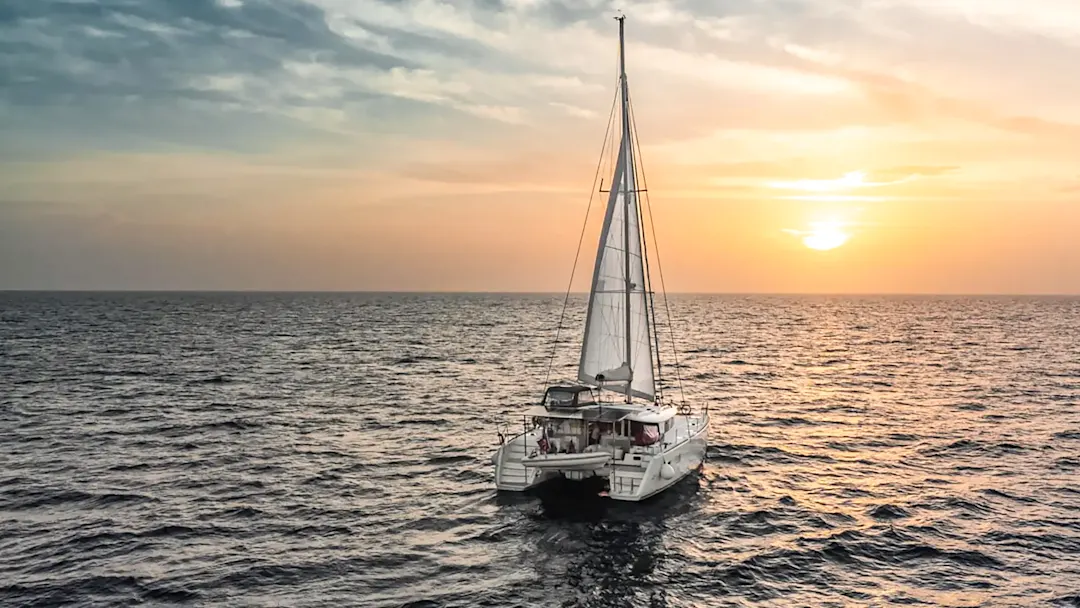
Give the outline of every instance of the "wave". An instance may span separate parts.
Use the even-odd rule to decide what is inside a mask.
[[[15,510],[25,510],[46,508],[69,504],[84,504],[89,506],[104,507],[155,502],[160,502],[156,498],[143,494],[119,492],[102,492],[98,493],[79,490],[51,490],[21,489],[23,490],[7,492],[8,496],[18,498],[8,503],[8,508]]]
[[[884,504],[874,507],[868,511],[868,515],[877,520],[882,521],[891,521],[910,517],[910,513],[906,510],[896,505],[888,504]]]
[[[1018,454],[1028,451],[1027,447],[1011,442],[986,442],[978,440],[961,439],[944,446],[928,446],[920,449],[919,453],[928,456],[946,456],[952,454],[970,454],[975,455],[980,454],[998,457],[1013,454]]]
[[[446,464],[472,461],[476,459],[475,456],[469,455],[447,455],[443,456],[437,456],[429,458],[427,462],[433,464]]]
[[[107,597],[133,597],[142,601],[187,602],[198,600],[201,596],[197,591],[178,586],[155,582],[151,582],[132,576],[97,575],[71,579],[57,583],[51,581],[34,584],[19,583],[0,588],[0,593],[22,602],[34,597],[34,604],[43,605],[55,605],[68,602],[73,598],[85,599]]]
[[[436,356],[420,355],[405,355],[407,356],[400,357],[393,362],[394,365],[411,365],[426,362],[436,362],[443,361],[444,359]]]

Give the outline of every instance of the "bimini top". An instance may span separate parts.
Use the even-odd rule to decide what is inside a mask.
[[[593,405],[597,403],[592,387],[576,385],[578,386],[557,386],[549,387],[545,392],[543,404],[546,408],[569,409],[575,409],[580,407]]]

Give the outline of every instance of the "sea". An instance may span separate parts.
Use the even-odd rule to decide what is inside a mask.
[[[644,504],[621,503],[564,487],[524,494],[495,492],[491,456],[497,445],[496,421],[520,426],[522,409],[539,401],[545,382],[573,381],[586,303],[584,295],[227,293],[0,293],[0,606],[121,605],[427,607],[1080,606],[1080,298],[1048,297],[769,296],[676,295],[657,303],[664,398],[712,413],[707,462],[673,488]]]

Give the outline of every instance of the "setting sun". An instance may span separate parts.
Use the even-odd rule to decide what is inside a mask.
[[[844,223],[833,221],[819,221],[810,223],[810,230],[805,231],[787,230],[785,231],[800,237],[803,244],[808,248],[821,251],[835,249],[847,243],[851,235],[843,230]]]
[[[829,250],[834,249],[843,245],[850,239],[849,235],[841,230],[840,225],[834,222],[821,222],[814,225],[812,231],[801,240],[807,247],[817,250]]]

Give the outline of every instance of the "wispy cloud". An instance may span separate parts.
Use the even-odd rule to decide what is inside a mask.
[[[597,117],[598,113],[592,110],[591,110],[566,103],[552,101],[554,102],[549,102],[549,105],[562,111],[571,116],[579,118],[590,119]]]
[[[261,139],[280,129],[287,138],[305,124],[317,132],[364,132],[374,120],[413,123],[425,113],[450,110],[472,119],[520,125],[550,108],[569,118],[596,118],[604,109],[614,67],[611,25],[599,17],[613,10],[608,1],[567,5],[553,2],[449,3],[425,0],[402,2],[326,0],[263,2],[100,1],[95,8],[49,0],[15,0],[1,29],[5,46],[5,86],[0,96],[6,112],[25,116],[31,128],[60,117],[68,129],[81,118],[92,130],[111,129],[117,138],[142,117],[159,125],[151,137],[171,142],[169,122],[157,120],[162,113],[180,114],[176,121],[228,118],[235,126],[248,121]],[[757,129],[828,128],[851,124],[927,123],[944,120],[974,121],[1008,132],[1067,138],[1077,137],[1077,127],[1070,122],[995,108],[995,100],[965,100],[965,90],[952,91],[934,73],[904,65],[900,52],[923,58],[926,40],[915,41],[899,27],[949,34],[952,28],[979,44],[1001,43],[988,20],[1004,21],[1015,12],[1003,1],[972,9],[981,19],[958,19],[971,4],[880,1],[856,9],[840,3],[829,7],[798,0],[783,5],[775,2],[633,2],[623,8],[632,15],[631,76],[642,81],[636,95],[661,100],[650,88],[659,87],[681,109],[657,129],[656,138],[705,133],[738,125]],[[1070,23],[1066,4],[1045,3],[1023,32],[1041,32],[1039,23]],[[236,128],[208,131],[205,145],[241,146]],[[938,55],[940,64],[970,68],[971,59]],[[391,106],[384,98],[406,99],[420,105]],[[192,140],[190,129],[179,128],[178,141]],[[124,112],[113,112],[116,99],[125,103]]]

